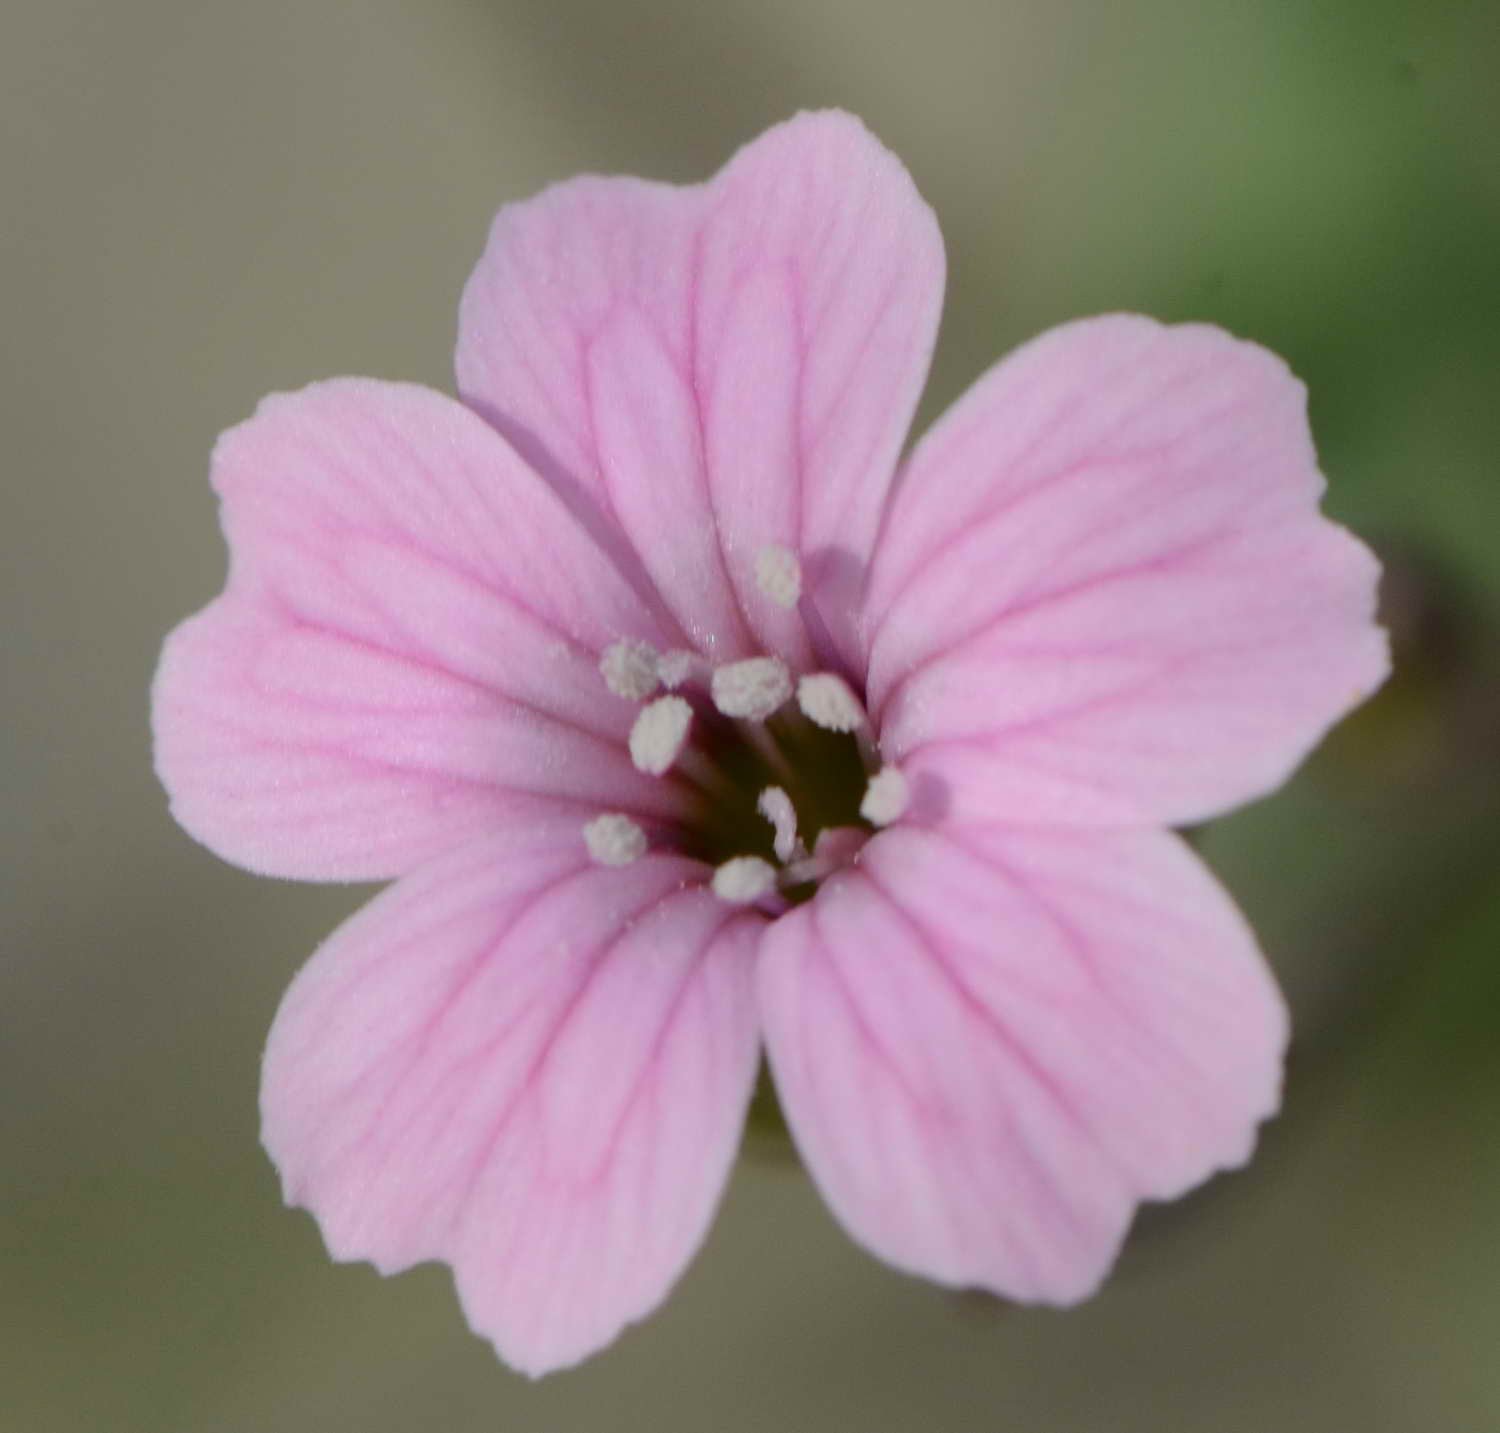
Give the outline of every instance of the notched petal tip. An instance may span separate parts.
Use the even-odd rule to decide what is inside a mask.
[[[899,453],[928,370],[941,304],[945,261],[937,221],[899,160],[848,113],[801,113],[747,143],[704,183],[678,187],[621,177],[574,179],[502,210],[462,298],[456,361],[461,395],[578,495],[581,506],[608,511],[680,631],[718,630],[720,659],[760,649],[795,657],[806,631],[787,606],[794,585],[781,573],[769,594],[757,587],[752,555],[761,544],[792,540],[802,556],[836,544],[864,564],[873,545]]]
[[[651,633],[653,620],[638,593],[549,486],[477,415],[451,398],[413,384],[339,378],[265,399],[255,416],[222,435],[212,465],[232,560],[225,593],[168,640],[153,695],[157,767],[183,826],[225,858],[259,872],[312,880],[386,879],[548,803],[662,812],[661,797],[630,765],[623,750],[629,715],[606,701],[595,657],[623,633]]]
[[[476,843],[397,882],[335,933],[300,972],[281,1004],[267,1046],[261,1089],[262,1141],[280,1172],[287,1199],[313,1211],[334,1258],[368,1261],[385,1274],[436,1258],[450,1264],[468,1323],[513,1367],[535,1376],[579,1362],[657,1307],[702,1241],[728,1174],[754,1080],[758,1051],[750,962],[759,923],[727,909],[700,887],[693,863],[649,853],[627,866],[605,870],[587,864],[575,822],[561,822]]]
[[[1380,683],[1385,665],[1373,619],[1377,567],[1367,552],[1318,511],[1324,484],[1306,419],[1305,390],[1274,353],[1205,324],[1169,326],[1138,315],[1111,315],[1069,323],[1023,345],[978,381],[917,445],[891,510],[871,579],[865,621],[871,637],[867,694],[884,752],[950,777],[958,815],[1044,822],[1181,824],[1205,819],[1274,790],[1336,721]]]
[[[399,874],[412,863],[451,845],[441,832],[423,829],[420,820],[394,841],[388,801],[394,794],[375,783],[362,789],[352,773],[336,807],[320,817],[317,790],[341,771],[337,755],[299,752],[291,740],[282,748],[257,737],[253,728],[257,708],[267,705],[250,678],[267,631],[237,598],[222,596],[180,624],[166,638],[151,687],[152,767],[167,796],[170,815],[187,834],[221,859],[258,875],[275,878],[337,882],[384,880]],[[461,839],[465,828],[462,819],[455,821],[451,840]]]
[[[981,1287],[1021,1301],[1067,1305],[1093,1294],[1112,1263],[1139,1202],[1173,1197],[1247,1157],[1260,1125],[1277,1107],[1287,1027],[1285,1008],[1242,918],[1198,861],[1174,838],[1154,831],[1060,832],[902,826],[870,841],[861,864],[843,876],[839,901],[794,909],[767,929],[758,970],[763,1023],[784,1109],[805,1162],[836,1213],[859,1242],[896,1266],[955,1287]]]

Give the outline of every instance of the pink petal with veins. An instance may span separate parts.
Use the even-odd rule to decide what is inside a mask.
[[[1271,353],[1206,326],[1166,328],[1146,318],[1115,316],[1069,324],[1027,344],[984,376],[916,448],[887,518],[866,607],[870,700],[887,754],[941,781],[956,817],[1034,822],[1178,823],[1203,819],[1275,788],[1334,722],[1381,683],[1389,665],[1384,635],[1373,623],[1378,566],[1363,545],[1318,514],[1323,486],[1306,424],[1304,390]]]
[[[386,1274],[432,1258],[451,1263],[467,1317],[513,1367],[536,1375],[578,1361],[657,1306],[699,1245],[730,1170],[759,1055],[750,962],[758,922],[692,885],[693,863],[657,855],[608,871],[588,864],[574,825],[552,822],[476,843],[400,881],[335,932],[292,983],[270,1034],[262,1085],[263,1141],[280,1170],[287,1199],[314,1211],[334,1258],[369,1260]]]
[[[621,635],[658,636],[646,608],[549,490],[482,421],[453,400],[413,386],[340,379],[266,401],[254,418],[223,436],[213,462],[233,564],[225,593],[168,638],[153,694],[157,767],[180,823],[220,855],[264,873],[315,879],[369,879],[393,876],[458,843],[545,806],[661,814],[674,810],[670,788],[633,770],[623,745],[634,709],[606,695],[597,667],[600,648]]]
[[[884,832],[867,844],[861,861],[768,929],[762,943],[758,985],[769,1053],[785,1109],[804,1160],[842,1223],[869,1250],[903,1269],[952,1285],[978,1286],[1018,1300],[1068,1304],[1089,1294],[1108,1270],[1139,1200],[1169,1198],[1249,1156],[1258,1123],[1276,1110],[1286,1029],[1283,1006],[1244,922],[1201,864],[1171,835],[1154,832],[907,828]]]
[[[706,185],[680,189],[628,179],[580,178],[501,211],[463,300],[457,363],[461,393],[535,461],[574,502],[618,521],[684,633],[714,659],[727,660],[769,647],[796,661],[808,654],[803,624],[757,592],[756,553],[771,543],[792,547],[808,561],[809,593],[824,596],[833,622],[862,579],[897,455],[925,377],[941,303],[944,258],[936,222],[899,162],[850,115],[804,114],[756,139]]]

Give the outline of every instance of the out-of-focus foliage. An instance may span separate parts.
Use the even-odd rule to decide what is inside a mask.
[[[3,535],[5,798],[0,808],[0,1073],[0,1426],[30,1433],[466,1429],[954,1429],[1479,1430],[1500,1419],[1500,534],[1500,27],[1489,3],[898,2],[890,1],[326,0],[230,6],[61,0],[12,12],[0,52],[0,151],[6,172]],[[582,169],[698,178],[773,119],[821,103],[854,108],[905,158],[941,218],[950,251],[949,303],[927,417],[1004,349],[1052,322],[1110,308],[1216,321],[1281,351],[1308,383],[1334,511],[1382,551],[1398,675],[1280,795],[1195,836],[1257,924],[1297,1013],[1285,1110],[1252,1167],[1145,1219],[1115,1279],[1092,1305],[1061,1316],[954,1297],[888,1272],[849,1247],[761,1121],[707,1249],[666,1311],[578,1373],[525,1385],[466,1334],[439,1271],[394,1281],[327,1264],[306,1216],[285,1213],[256,1139],[257,1050],[281,989],[302,957],[361,894],[259,883],[221,866],[173,828],[149,771],[144,690],[162,632],[216,590],[222,565],[204,473],[210,441],[267,390],[349,371],[447,384],[456,295],[495,205]]]

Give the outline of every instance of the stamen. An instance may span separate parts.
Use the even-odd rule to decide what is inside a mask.
[[[654,647],[648,642],[622,639],[609,645],[601,655],[599,668],[609,690],[620,697],[630,700],[643,700],[655,691],[659,683],[658,656]]]
[[[906,811],[909,800],[909,788],[905,777],[897,767],[886,766],[870,778],[860,808],[860,815],[876,826],[886,826],[898,819]]]
[[[799,705],[804,715],[817,725],[828,730],[844,733],[853,732],[865,723],[865,714],[859,699],[842,677],[832,673],[817,673],[800,677],[797,693]]]
[[[787,701],[792,691],[790,675],[785,665],[775,657],[758,657],[727,664],[714,669],[710,691],[715,707],[725,716],[763,721]]]
[[[667,696],[656,699],[642,709],[633,724],[629,739],[629,745],[632,762],[638,770],[657,776],[663,775],[672,765],[682,750],[692,718],[692,707],[680,696]]]
[[[792,860],[798,849],[796,812],[788,793],[781,787],[771,786],[761,790],[757,803],[757,810],[772,824],[774,831],[773,846],[777,858],[784,863]]]
[[[730,859],[716,868],[712,880],[713,891],[721,899],[732,904],[749,904],[774,889],[776,882],[776,871],[768,862],[757,856],[738,856]]]
[[[801,596],[802,580],[800,562],[793,550],[781,545],[769,545],[758,551],[755,563],[756,580],[763,593],[779,606],[789,609],[795,608]]]
[[[663,686],[670,690],[674,690],[682,685],[692,674],[694,667],[698,660],[693,652],[682,649],[671,649],[657,660],[656,668],[657,674]]]
[[[590,857],[597,864],[607,866],[624,866],[639,858],[647,850],[647,839],[643,830],[631,819],[620,813],[604,813],[584,825],[583,834]]]

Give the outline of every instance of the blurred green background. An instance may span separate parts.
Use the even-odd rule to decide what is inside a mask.
[[[12,3],[0,25],[0,163],[4,181],[3,552],[5,743],[0,818],[0,1430],[291,1433],[329,1428],[761,1430],[1482,1430],[1500,1427],[1500,296],[1500,15],[1493,0],[1171,3],[647,0],[259,0],[255,3]],[[220,864],[171,825],[149,769],[145,691],[162,633],[218,589],[224,562],[205,474],[210,441],[268,390],[353,371],[448,387],[457,294],[496,205],[583,169],[699,179],[770,121],[826,103],[853,108],[905,159],[945,227],[951,282],[927,418],[1003,350],[1055,321],[1112,308],[1215,321],[1279,350],[1308,382],[1332,507],[1384,556],[1399,675],[1281,794],[1202,833],[1202,848],[1248,910],[1294,1003],[1298,1025],[1285,1108],[1253,1166],[1168,1209],[1148,1211],[1105,1293],[1069,1314],[1008,1308],[899,1277],[853,1249],[775,1142],[752,1138],[710,1242],[665,1310],[581,1370],[530,1385],[466,1332],[442,1270],[393,1279],[328,1263],[310,1219],[284,1210],[255,1125],[258,1050],[282,988],[307,951],[365,892],[260,882]]]

